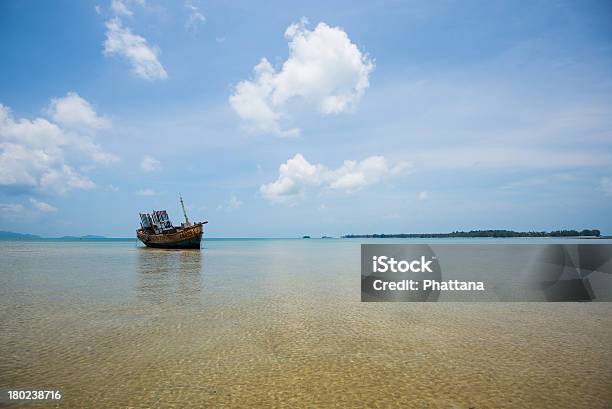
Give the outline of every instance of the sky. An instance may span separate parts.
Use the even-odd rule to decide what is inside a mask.
[[[366,233],[439,232],[479,229],[543,230],[597,228],[612,235],[612,4],[608,1],[470,1],[258,2],[127,0],[95,1],[61,1],[7,0],[0,2],[0,229],[49,236],[97,234],[112,237],[132,237],[139,226],[138,212],[166,209],[175,224],[182,220],[178,196],[182,193],[191,221],[208,220],[207,237],[294,237]]]

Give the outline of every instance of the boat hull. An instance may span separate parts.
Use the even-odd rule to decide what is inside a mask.
[[[194,225],[186,228],[180,229],[174,233],[162,234],[153,234],[146,232],[141,229],[137,230],[137,236],[140,241],[148,247],[170,249],[200,249],[200,245],[203,232],[203,226],[200,222]]]

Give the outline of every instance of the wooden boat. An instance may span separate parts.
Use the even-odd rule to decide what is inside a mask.
[[[203,226],[207,221],[195,223],[190,223],[185,210],[182,196],[180,200],[185,219],[185,223],[181,223],[181,226],[173,226],[165,210],[155,211],[151,213],[141,213],[141,228],[136,231],[138,239],[148,247],[172,249],[200,249],[200,245],[203,232]]]

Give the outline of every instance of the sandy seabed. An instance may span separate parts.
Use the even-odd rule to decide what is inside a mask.
[[[0,382],[18,387],[61,385],[66,398],[58,407],[340,407],[493,408],[609,408],[612,401],[612,304],[552,304],[536,303],[514,304],[382,304],[351,302],[310,302],[279,298],[269,303],[182,309],[136,309],[129,307],[90,312],[91,316],[73,317],[67,312],[3,336]]]
[[[28,405],[23,407],[96,408],[218,408],[284,407],[459,408],[612,408],[612,303],[360,303],[359,246],[351,243],[305,243],[298,241],[225,241],[207,244],[205,252],[146,251],[131,244],[98,244],[14,243],[0,249],[0,387],[64,390],[63,402]]]

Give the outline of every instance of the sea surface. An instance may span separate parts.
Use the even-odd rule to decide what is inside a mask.
[[[201,407],[265,407],[542,408],[612,408],[612,303],[360,303],[360,243],[543,243],[555,239],[426,239],[324,240],[226,239],[204,241],[202,251],[174,251],[146,249],[133,241],[0,241],[0,389],[63,389],[64,399],[60,404],[34,404],[26,407],[96,408]],[[577,241],[557,239],[558,244]]]

